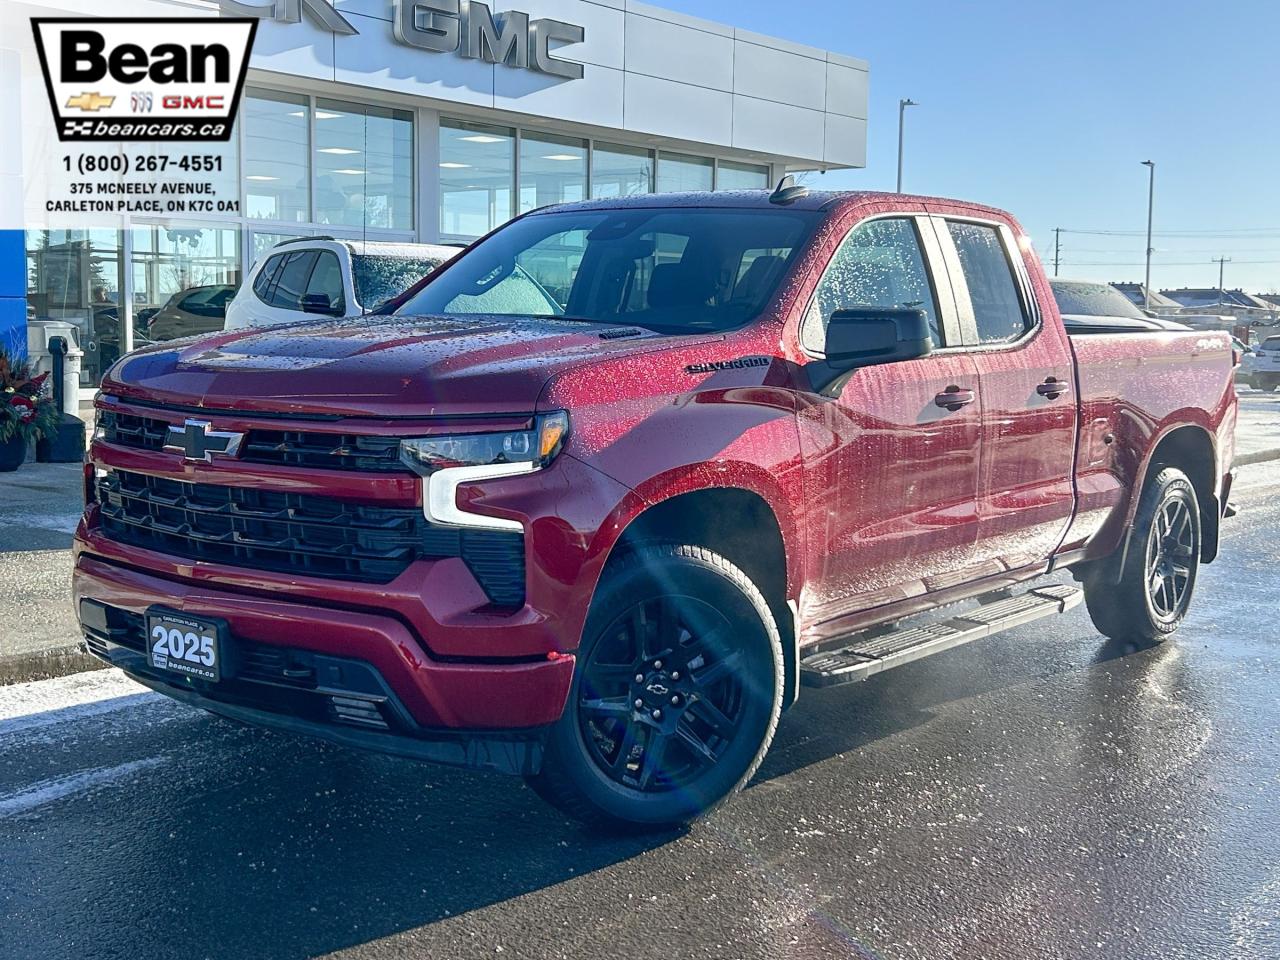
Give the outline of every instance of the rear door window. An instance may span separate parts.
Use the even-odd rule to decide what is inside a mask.
[[[283,254],[277,254],[268,259],[254,280],[253,290],[258,299],[267,304],[271,304],[271,289],[281,266],[287,255]]]
[[[960,221],[947,221],[948,230],[957,252],[968,290],[980,344],[993,344],[1012,341],[1021,337],[1031,326],[999,229],[994,226]]]
[[[280,269],[279,274],[272,290],[270,304],[278,308],[297,311],[301,310],[301,297],[307,289],[310,277],[318,258],[318,251],[299,251],[289,254]]]

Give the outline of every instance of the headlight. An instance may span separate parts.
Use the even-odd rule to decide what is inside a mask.
[[[567,413],[563,410],[535,417],[532,429],[524,431],[457,436],[444,436],[401,440],[399,458],[419,475],[427,476],[443,469],[520,464],[528,468],[524,473],[545,467],[558,455],[568,434],[569,424]]]
[[[567,413],[559,411],[535,417],[530,430],[499,433],[406,439],[400,442],[400,459],[423,478],[423,507],[426,518],[434,523],[485,529],[523,531],[522,524],[516,520],[462,511],[457,504],[457,488],[461,484],[531,473],[548,465],[559,453],[568,435],[569,421]]]

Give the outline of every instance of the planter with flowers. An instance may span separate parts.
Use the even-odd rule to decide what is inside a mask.
[[[0,349],[0,472],[11,472],[21,466],[25,459],[28,447],[33,441],[53,435],[57,427],[58,417],[47,383],[48,374],[31,377],[28,363],[12,360],[7,353]]]

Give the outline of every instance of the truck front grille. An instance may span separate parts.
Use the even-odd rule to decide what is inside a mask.
[[[395,437],[312,431],[287,431],[264,429],[250,429],[239,454],[240,461],[311,468],[348,470],[362,472],[409,472],[399,458],[399,438]],[[157,451],[164,447],[170,421],[162,419],[102,409],[99,415],[99,423],[105,442],[130,448]]]
[[[96,482],[103,533],[112,540],[196,561],[363,582],[387,583],[418,559],[459,557],[466,563],[492,603],[501,607],[517,607],[524,603],[525,577],[523,535],[517,532],[476,530],[447,527],[429,523],[418,508],[382,507],[356,504],[318,496],[174,480],[128,471],[110,471]]]

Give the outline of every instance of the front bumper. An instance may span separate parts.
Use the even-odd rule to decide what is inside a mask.
[[[397,617],[228,592],[165,578],[110,563],[79,551],[73,577],[74,600],[90,651],[152,687],[214,711],[292,730],[310,724],[308,732],[349,740],[351,735],[328,711],[334,696],[376,701],[387,729],[357,731],[368,736],[454,743],[475,739],[486,731],[519,732],[514,741],[536,740],[536,729],[555,722],[563,710],[574,666],[574,656],[557,654],[524,662],[446,662],[430,658]],[[168,676],[151,670],[144,661],[141,616],[154,604],[228,621],[240,663],[230,679],[216,684]],[[413,752],[421,749],[386,745],[390,752]]]

